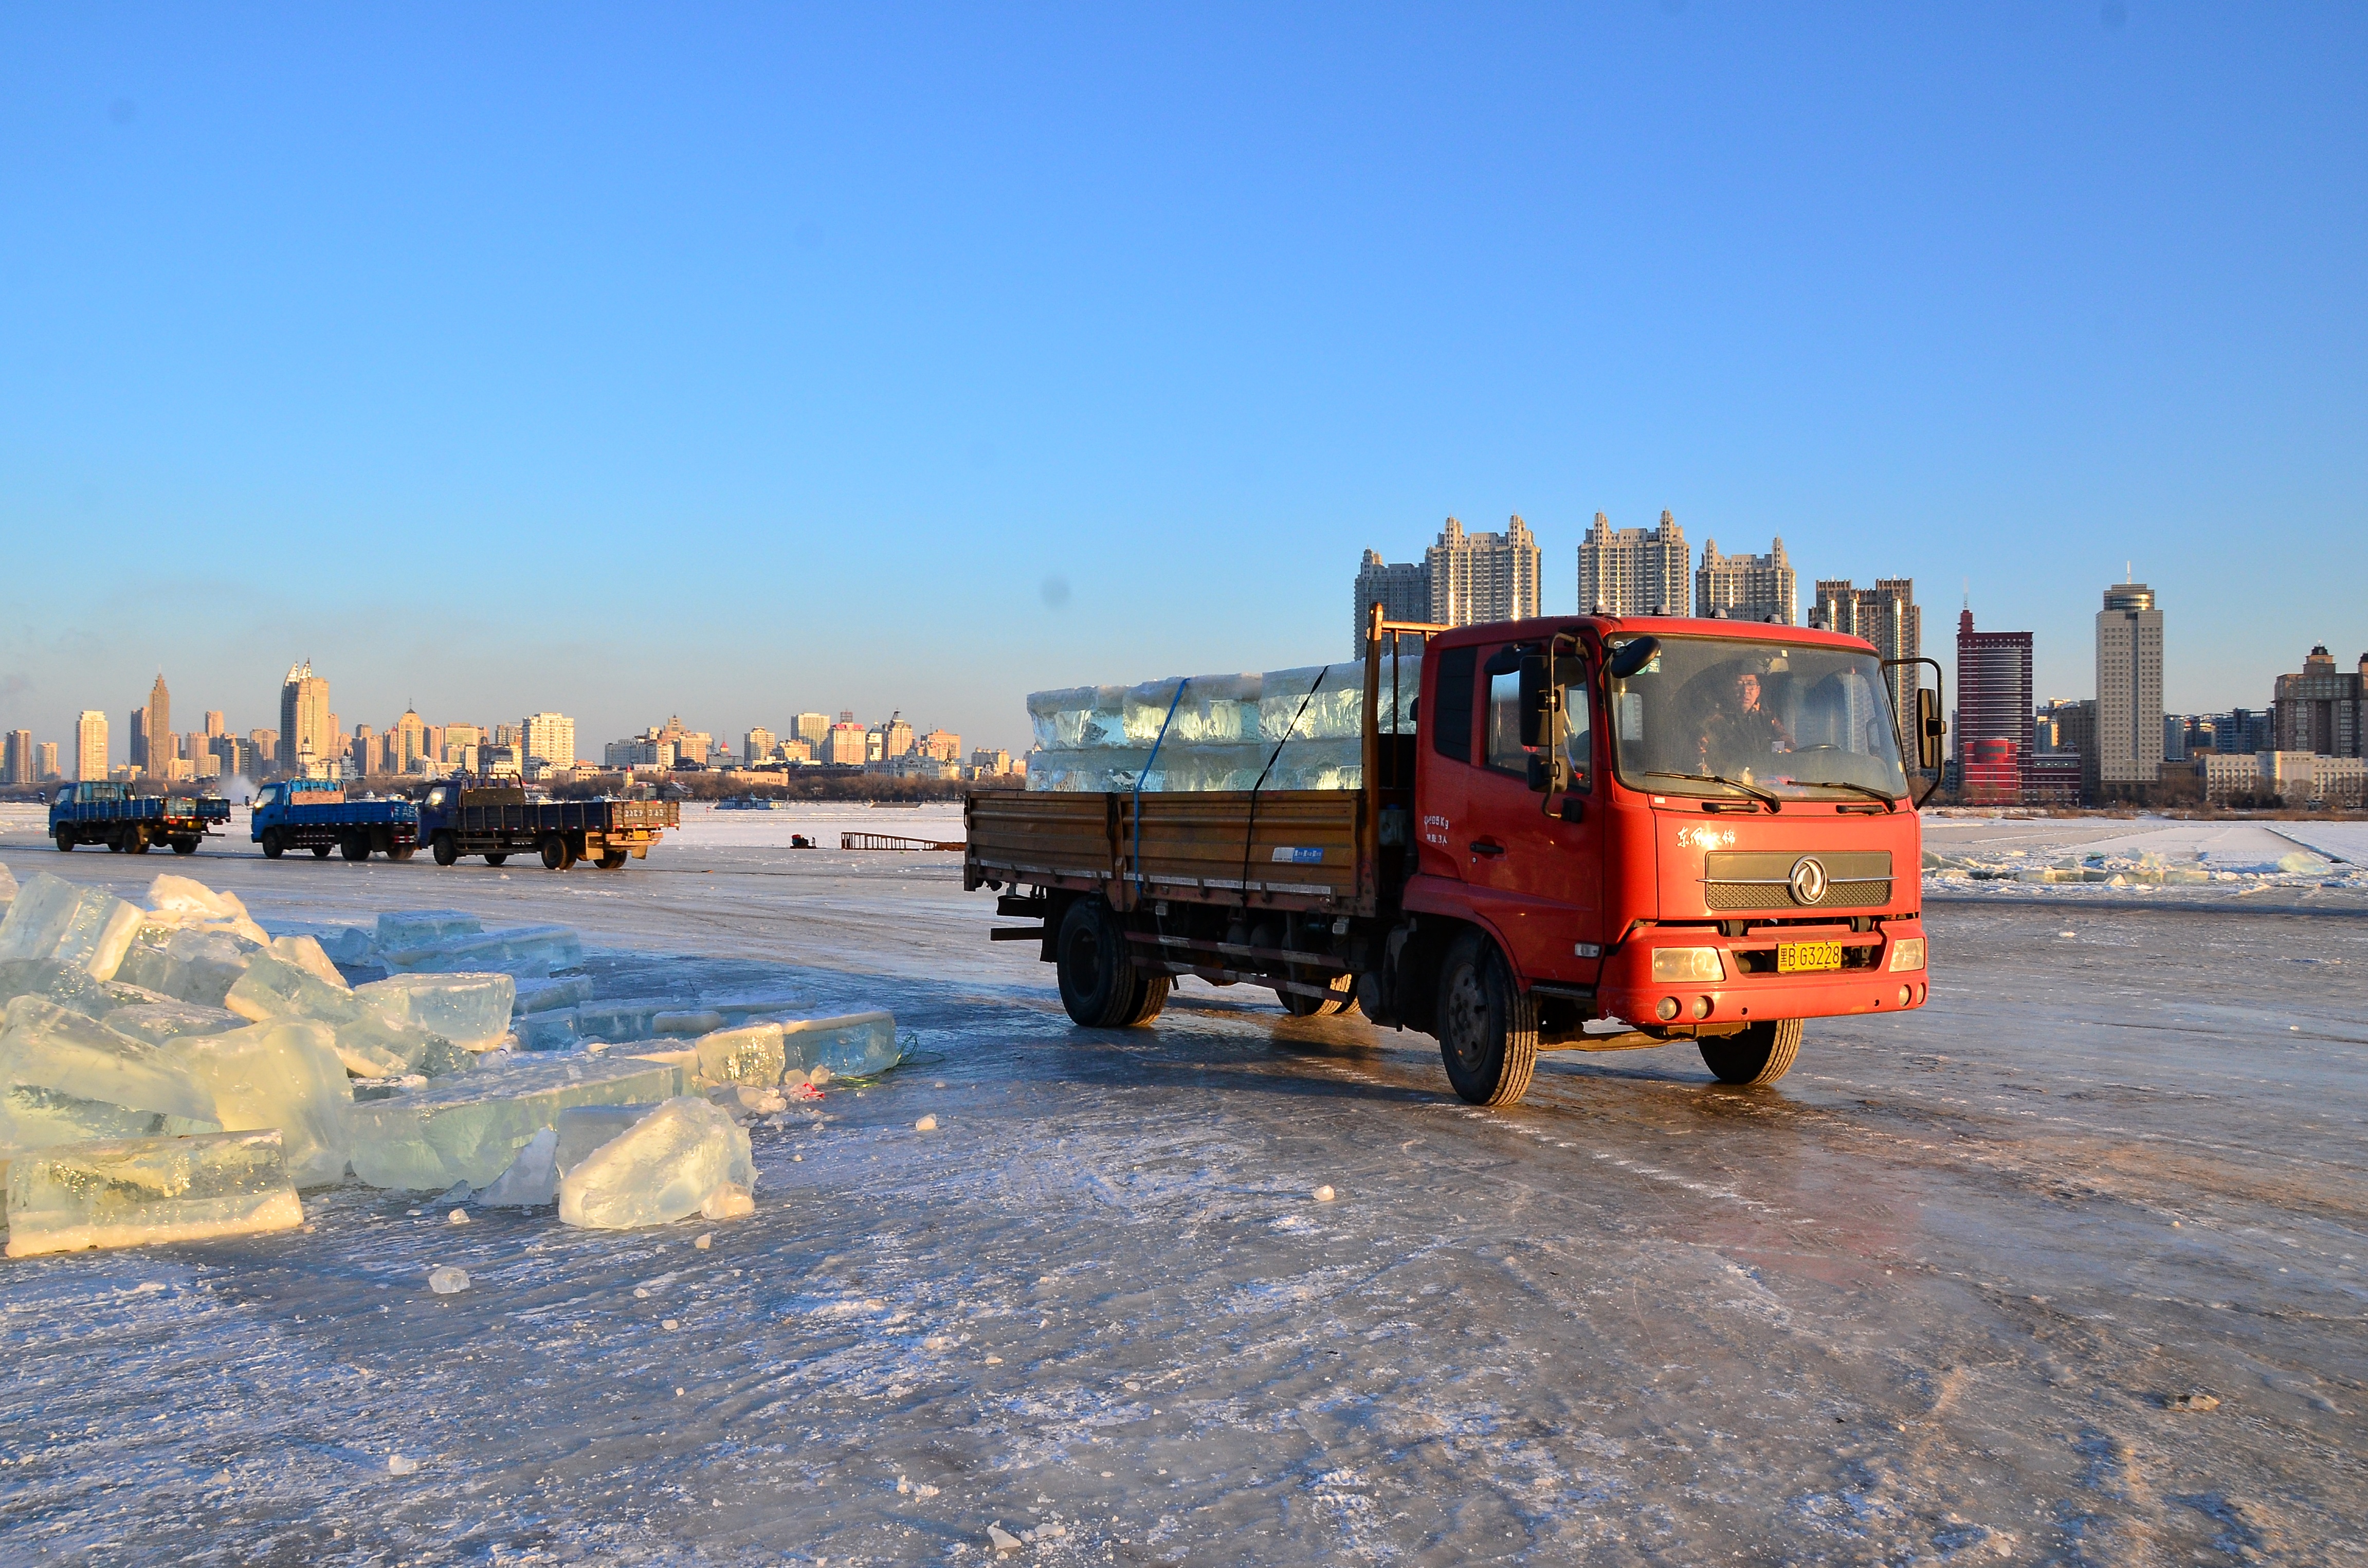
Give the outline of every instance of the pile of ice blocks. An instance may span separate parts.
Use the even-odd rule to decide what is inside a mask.
[[[901,1059],[893,1017],[883,1012],[812,1018],[806,996],[781,993],[702,1000],[596,998],[576,934],[561,926],[487,931],[473,915],[440,911],[384,914],[375,926],[272,937],[234,897],[170,873],[154,879],[145,907],[44,874],[18,884],[0,867],[0,1176],[5,1183],[8,1256],[254,1233],[302,1224],[301,1191],[347,1180],[515,1206],[556,1205],[564,1222],[611,1228],[750,1212],[755,1178],[746,1120],[786,1108],[786,1091],[833,1076],[881,1073]]]
[[[1172,677],[1132,687],[1085,687],[1031,693],[1027,700],[1035,739],[1027,778],[1030,790],[1099,792],[1141,789],[1154,792],[1250,790],[1264,777],[1269,790],[1350,790],[1361,787],[1365,665],[1356,662],[1250,674]],[[1395,725],[1411,733],[1420,678],[1420,658],[1409,653],[1398,660],[1395,693],[1390,661],[1383,660],[1377,721],[1386,734]]]

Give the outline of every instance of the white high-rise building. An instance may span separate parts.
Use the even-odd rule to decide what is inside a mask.
[[[1873,589],[1856,590],[1851,580],[1816,580],[1816,607],[1810,624],[1868,641],[1884,661],[1907,661],[1920,656],[1920,608],[1914,600],[1912,579],[1877,579]],[[1885,671],[1899,734],[1909,735],[1918,711],[1913,695],[1920,684],[1917,666],[1900,662]]]
[[[746,732],[742,757],[744,763],[752,766],[770,757],[778,743],[778,737],[769,729],[755,725]]]
[[[1713,540],[1706,539],[1695,575],[1694,614],[1791,625],[1797,619],[1796,577],[1779,536],[1766,554],[1721,554]]]
[[[529,774],[545,768],[573,769],[576,761],[575,722],[571,717],[549,711],[530,714],[523,722],[525,755]]]
[[[1540,615],[1540,554],[1532,534],[1517,514],[1503,533],[1465,533],[1457,518],[1448,517],[1436,544],[1426,551],[1424,569],[1429,580],[1429,622],[1457,626],[1535,618]]]
[[[2098,778],[2101,787],[2153,786],[2158,781],[2163,756],[2162,692],[2162,619],[2150,586],[2127,582],[2107,587],[2096,622],[2096,656]]]
[[[75,734],[76,778],[80,780],[105,780],[108,773],[108,722],[104,710],[83,710],[78,718]]]
[[[1662,511],[1657,528],[1613,529],[1599,511],[1577,551],[1578,609],[1584,614],[1687,617],[1692,613],[1691,550],[1671,512]]]
[[[331,758],[343,751],[329,710],[329,682],[313,675],[308,659],[291,667],[284,681],[281,695],[279,752],[276,760],[277,770],[300,777],[308,776],[308,765]]]

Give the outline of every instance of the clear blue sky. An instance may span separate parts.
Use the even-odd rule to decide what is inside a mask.
[[[2368,649],[2368,7],[2263,5],[1774,6],[1691,3],[1440,7],[336,6],[12,5],[0,17],[0,722],[63,741],[84,706],[123,719],[163,667],[184,730],[218,706],[241,728],[275,723],[278,678],[297,656],[326,672],[344,723],[573,712],[586,749],[674,713],[720,734],[842,706],[1019,745],[1028,688],[1338,657],[1360,549],[1409,559],[1451,513],[1481,528],[1520,512],[1546,548],[1546,608],[1575,608],[1575,545],[1592,513],[1643,525],[1663,508],[1730,551],[1784,537],[1803,576],[1913,574],[1944,663],[1964,581],[1983,626],[2036,631],[2041,696],[2090,692],[2090,615],[2126,559],[2162,592],[2170,707],[2258,706],[2312,642]]]

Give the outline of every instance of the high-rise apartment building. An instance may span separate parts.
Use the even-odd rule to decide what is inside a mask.
[[[1693,610],[1695,615],[1792,625],[1797,621],[1796,579],[1780,536],[1773,539],[1770,551],[1764,554],[1722,554],[1713,540],[1706,539],[1695,574]]]
[[[827,715],[815,712],[801,712],[795,716],[791,733],[814,749],[818,756],[830,729],[831,722]]]
[[[40,743],[37,748],[35,782],[44,782],[61,778],[58,742]]]
[[[529,774],[538,772],[538,767],[572,770],[576,761],[575,722],[571,717],[547,711],[530,714],[524,720],[524,744]]]
[[[2299,673],[2280,675],[2275,681],[2272,708],[2275,750],[2354,757],[2368,756],[2368,734],[2363,732],[2363,688],[2368,688],[2368,653],[2362,656],[2355,671],[2340,670],[2325,644],[2314,646]]]
[[[203,733],[210,739],[228,734],[224,710],[205,710],[203,717]]]
[[[1687,616],[1692,613],[1692,577],[1691,550],[1671,512],[1664,510],[1656,528],[1612,529],[1605,514],[1599,512],[1580,543],[1577,555],[1578,608],[1582,614]]]
[[[1869,641],[1884,660],[1909,660],[1920,656],[1920,609],[1914,602],[1912,579],[1877,579],[1873,589],[1858,590],[1850,580],[1818,580],[1816,585],[1816,607],[1810,624]],[[1909,735],[1916,710],[1913,694],[1920,683],[1916,666],[1903,663],[1884,672],[1901,735]]]
[[[28,730],[17,730],[7,733],[4,754],[0,754],[0,781],[11,785],[29,785],[37,782],[32,733]]]
[[[279,744],[273,762],[279,770],[302,776],[308,763],[330,758],[338,748],[330,715],[328,681],[313,675],[308,659],[291,667],[281,688]]]
[[[1394,621],[1425,623],[1430,615],[1430,576],[1427,562],[1387,563],[1379,552],[1368,548],[1363,553],[1354,589],[1352,647],[1356,656],[1363,656],[1372,608],[1376,603],[1382,607],[1384,619]]]
[[[355,726],[347,749],[351,770],[357,777],[365,777],[379,771],[380,756],[376,733],[370,724],[359,723]]]
[[[431,756],[427,724],[414,710],[408,709],[387,732],[383,750],[388,772],[404,774],[426,771]]]
[[[752,766],[770,758],[779,740],[771,730],[759,726],[753,726],[746,732],[741,757],[745,765]]]
[[[83,710],[78,718],[75,734],[76,778],[80,780],[104,780],[108,774],[108,731],[107,716],[103,710]]]
[[[861,767],[868,761],[869,732],[849,719],[833,724],[826,733],[820,755],[822,762],[834,765]]]
[[[2024,767],[2032,732],[2032,634],[2028,631],[1977,631],[1969,608],[1961,611],[1956,647],[1957,709],[1953,740],[1960,798],[1972,804],[2018,804],[2022,801]]]
[[[937,728],[920,736],[916,744],[916,750],[923,756],[943,762],[960,763],[962,751],[960,733]]]
[[[1503,533],[1465,533],[1457,518],[1448,517],[1436,544],[1426,551],[1425,568],[1429,580],[1429,622],[1457,626],[1535,618],[1540,614],[1540,555],[1533,536],[1517,514]]]
[[[2106,588],[2096,621],[2097,759],[2099,785],[2106,795],[2125,795],[2147,791],[2158,782],[2162,760],[2162,618],[2150,586],[2127,582]]]

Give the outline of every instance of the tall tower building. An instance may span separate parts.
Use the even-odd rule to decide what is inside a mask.
[[[2355,672],[2340,671],[2326,645],[2314,645],[2300,672],[2277,676],[2271,710],[2275,750],[2305,752],[2340,757],[2368,756],[2368,654],[2362,655]]]
[[[0,756],[0,781],[13,786],[36,783],[33,735],[29,730],[17,730],[8,733],[6,742],[5,756]]]
[[[58,756],[58,744],[54,742],[38,744],[36,758],[36,782],[45,781],[61,777]]]
[[[1381,604],[1384,619],[1395,621],[1425,622],[1430,614],[1430,581],[1428,562],[1387,563],[1378,551],[1365,550],[1355,584],[1352,648],[1360,658],[1364,652],[1372,606]]]
[[[551,768],[572,769],[576,762],[575,723],[572,718],[556,712],[544,711],[529,715],[524,720],[525,756],[529,764]],[[537,771],[536,767],[529,767],[528,772]]]
[[[818,756],[831,728],[831,722],[826,714],[814,712],[801,712],[794,717],[791,733],[814,749],[814,754]]]
[[[2099,784],[2109,793],[2123,793],[2157,783],[2162,761],[2162,619],[2150,586],[2127,582],[2106,588],[2096,621],[2097,744]]]
[[[1767,554],[1721,554],[1713,540],[1706,539],[1695,576],[1694,614],[1704,617],[1718,617],[1791,625],[1797,620],[1796,578],[1779,535]]]
[[[282,687],[279,746],[276,762],[281,771],[302,775],[308,762],[328,759],[338,748],[331,726],[328,681],[313,675],[309,660],[291,667]]]
[[[1436,544],[1426,551],[1424,568],[1429,579],[1429,622],[1457,626],[1535,618],[1540,614],[1540,555],[1533,536],[1517,514],[1503,533],[1465,533],[1457,518],[1448,517]]]
[[[2030,631],[1976,631],[1969,607],[1961,611],[1956,647],[1957,716],[1952,730],[1961,798],[1972,804],[2021,804],[2024,765],[2032,739],[2033,636]]]
[[[1600,511],[1577,547],[1578,608],[1581,614],[1689,616],[1692,613],[1691,550],[1671,512],[1663,510],[1656,528],[1613,529]]]
[[[108,732],[107,716],[103,710],[83,710],[79,716],[75,733],[76,778],[80,780],[104,780],[108,770]]]
[[[172,771],[169,765],[176,757],[177,748],[171,723],[169,690],[160,671],[155,678],[145,707],[135,716],[131,741],[130,762],[143,768],[151,777],[166,778]]]
[[[1810,624],[1868,641],[1884,660],[1906,660],[1920,656],[1920,609],[1913,600],[1913,579],[1877,579],[1873,589],[1857,590],[1850,580],[1816,580],[1816,607]],[[1920,684],[1916,666],[1902,664],[1885,672],[1900,734],[1907,735],[1916,711],[1913,693]]]

